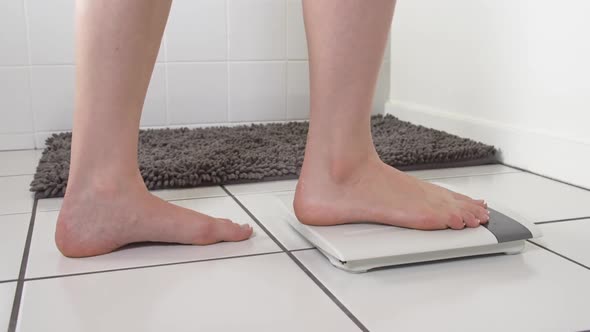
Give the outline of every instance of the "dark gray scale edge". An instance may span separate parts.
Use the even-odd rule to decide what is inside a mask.
[[[513,219],[495,210],[488,208],[490,212],[490,221],[482,226],[485,227],[494,235],[499,243],[529,239],[533,237],[533,236],[529,229],[520,223]]]

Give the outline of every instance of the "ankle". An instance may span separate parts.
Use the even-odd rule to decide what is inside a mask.
[[[124,192],[133,192],[139,190],[147,190],[140,174],[138,172],[135,174],[125,174],[121,173],[117,174],[108,174],[104,173],[98,174],[89,174],[83,177],[78,176],[70,179],[68,182],[65,198],[88,196],[95,197],[110,197],[117,196]]]
[[[366,151],[361,153],[355,153],[331,154],[327,153],[322,155],[316,155],[310,154],[306,155],[302,169],[301,178],[305,180],[312,181],[317,184],[327,182],[331,184],[345,184],[356,181],[362,174],[368,172],[373,165],[380,160],[376,153],[370,151]]]

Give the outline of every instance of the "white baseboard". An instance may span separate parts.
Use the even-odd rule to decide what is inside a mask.
[[[499,158],[503,163],[575,185],[590,189],[590,143],[577,141],[528,128],[509,125],[502,123],[479,118],[470,117],[432,108],[427,106],[391,100],[386,105],[385,113],[393,115],[402,120],[422,125],[472,139],[495,146],[499,151]]]

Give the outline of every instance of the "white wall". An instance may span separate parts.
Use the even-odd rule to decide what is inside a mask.
[[[300,0],[174,0],[170,18],[149,89],[142,119],[143,127],[215,124],[303,119],[308,117],[308,95],[307,53]],[[0,0],[0,150],[42,147],[46,137],[52,133],[71,129],[72,120],[74,85],[74,0]],[[382,111],[389,91],[389,65],[386,57],[375,99],[374,113]]]
[[[590,19],[590,1],[582,0],[549,1],[545,0],[399,0],[392,28],[391,47],[391,88],[387,111],[402,118],[477,139],[500,147],[503,162],[565,181],[590,188]]]

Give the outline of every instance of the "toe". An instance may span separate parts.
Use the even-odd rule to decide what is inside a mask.
[[[474,202],[475,202],[482,207],[487,209],[488,206],[486,201],[482,199],[477,199],[479,200],[474,200]]]
[[[463,217],[458,213],[451,213],[448,220],[447,224],[450,228],[460,230],[458,229],[463,229],[465,226],[465,222],[464,224]]]
[[[482,207],[483,208],[487,208],[487,203],[482,199],[473,199],[465,195],[455,192],[451,191],[452,194],[455,199],[462,201],[470,202]]]
[[[481,223],[482,224],[488,223],[490,218],[490,214],[489,210],[485,209],[481,209],[483,210],[480,210],[480,214],[484,216],[482,217],[480,217]]]
[[[474,215],[476,219],[479,219],[481,224],[488,222],[489,218],[489,214],[487,209],[479,205],[472,203],[468,202],[464,202],[460,205],[462,209],[469,212]]]
[[[225,220],[221,219],[214,222],[213,232],[213,236],[217,242],[224,241],[228,241],[232,242],[241,241],[248,239],[252,234],[253,230],[251,226],[247,224],[240,225],[232,222],[226,219]]]
[[[475,208],[476,212],[474,214],[476,217],[477,218],[481,220],[481,224],[484,224],[488,222],[490,218],[489,213],[489,211],[485,208],[478,206]]]
[[[464,221],[466,226],[471,228],[478,227],[480,224],[480,220],[473,215],[472,213],[468,211],[464,211],[463,218]]]

